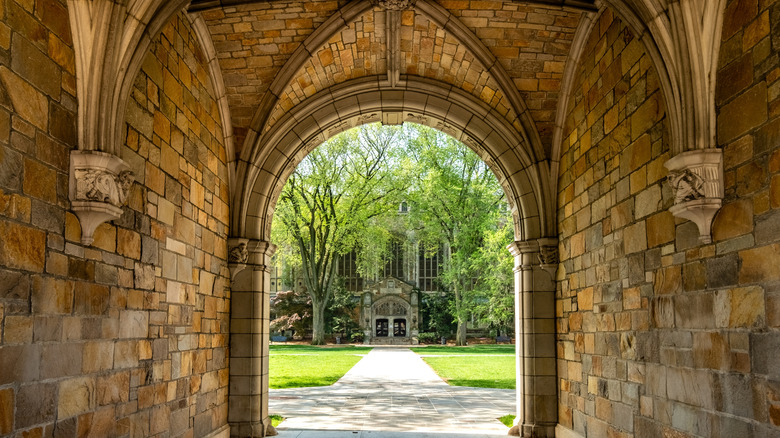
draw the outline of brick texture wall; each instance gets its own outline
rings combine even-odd
[[[175,17],[151,47],[128,102],[126,144],[121,154],[137,177],[122,218],[98,227],[92,247],[81,246],[78,219],[68,211],[68,152],[76,148],[74,58],[65,2],[45,0],[33,2],[0,1],[0,114],[0,266],[0,375],[0,435],[54,436],[203,436],[227,424],[228,273],[226,268],[227,204],[227,167],[218,112],[202,53],[186,17]]]
[[[641,43],[608,9],[600,18],[589,39],[577,75],[575,90],[565,126],[559,197],[562,265],[557,301],[558,333],[559,414],[563,425],[589,437],[698,437],[773,436],[780,433],[780,381],[777,358],[780,353],[778,290],[780,251],[779,185],[780,91],[778,60],[780,23],[780,2],[731,1],[726,12],[717,97],[719,145],[725,150],[726,204],[713,223],[713,244],[699,244],[697,227],[692,222],[675,219],[668,211],[673,199],[663,164],[670,156],[663,100],[655,73]]]

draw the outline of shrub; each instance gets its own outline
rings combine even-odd
[[[423,344],[438,344],[440,341],[440,335],[439,337],[436,333],[430,332],[422,332],[424,333],[419,333],[418,338],[419,342]]]

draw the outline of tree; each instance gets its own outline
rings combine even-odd
[[[324,344],[326,310],[334,294],[338,257],[356,248],[366,232],[373,229],[372,219],[394,210],[405,188],[403,176],[398,175],[404,167],[390,146],[398,139],[400,129],[384,127],[374,124],[360,127],[333,138],[314,150],[304,159],[290,178],[282,191],[275,214],[273,235],[274,242],[287,243],[299,253],[303,281],[312,302],[313,325],[312,345]]]
[[[312,305],[311,298],[305,293],[293,291],[278,292],[270,301],[273,313],[278,316],[270,322],[271,330],[280,332],[291,330],[302,336],[306,333],[311,326],[312,316]]]
[[[488,232],[495,228],[502,213],[501,205],[506,203],[503,192],[495,177],[485,163],[465,145],[438,131],[423,126],[411,126],[404,131],[408,137],[407,153],[415,158],[418,165],[415,169],[416,179],[411,196],[412,201],[411,217],[418,230],[418,235],[429,251],[437,251],[443,242],[445,251],[445,265],[439,281],[454,296],[452,312],[457,322],[456,345],[465,345],[467,322],[475,306],[478,290],[475,286],[480,275],[477,257]]]
[[[485,236],[484,243],[480,249],[475,261],[475,270],[480,273],[475,288],[479,297],[475,307],[475,311],[480,322],[488,325],[496,330],[499,336],[503,330],[504,335],[514,330],[514,314],[515,308],[514,297],[513,258],[506,248],[507,242],[513,241],[513,223],[509,220],[502,220],[495,229],[488,230]]]

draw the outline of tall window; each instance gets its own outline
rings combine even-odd
[[[391,276],[405,281],[404,264],[404,244],[398,240],[393,240],[390,245],[390,256],[384,269],[385,276]]]
[[[354,292],[359,292],[363,290],[364,284],[363,278],[359,274],[357,270],[356,255],[354,251],[339,257],[338,274],[344,281],[344,286],[347,291]]]
[[[419,263],[419,287],[422,292],[433,292],[438,290],[438,285],[437,281],[440,271],[440,264],[442,256],[442,252],[441,249],[432,255],[426,255],[424,251],[420,250]]]

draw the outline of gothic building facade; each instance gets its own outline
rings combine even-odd
[[[359,124],[417,122],[440,130],[471,146],[498,176],[513,210],[516,241],[507,243],[515,259],[518,434],[539,437],[774,437],[780,432],[780,0],[0,0],[0,436],[140,436],[257,437],[273,434],[267,410],[271,220],[282,186],[303,157],[325,139]]]

